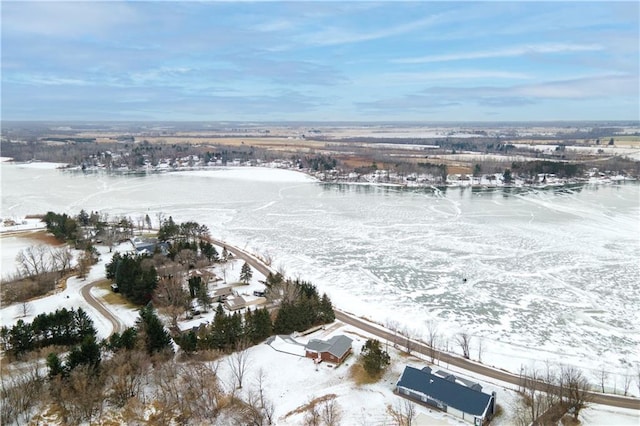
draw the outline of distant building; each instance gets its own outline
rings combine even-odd
[[[137,253],[140,254],[153,254],[159,252],[166,256],[169,252],[169,248],[168,244],[164,242],[160,242],[156,239],[146,239],[144,240],[137,237],[131,240],[131,241],[134,246]]]
[[[342,335],[332,337],[326,341],[315,339],[309,341],[305,348],[305,356],[307,357],[337,364],[341,364],[352,351],[352,339]]]
[[[439,372],[433,375],[430,368],[426,367],[421,370],[407,366],[396,385],[397,393],[419,403],[430,405],[464,420],[472,424],[480,426],[491,419],[495,412],[496,396],[494,391],[491,395],[482,392],[479,384],[458,379],[455,375]]]

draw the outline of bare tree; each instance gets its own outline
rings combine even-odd
[[[168,362],[160,364],[152,369],[152,380],[154,392],[155,408],[154,412],[150,415],[148,421],[153,424],[166,425],[174,424],[174,420],[178,413],[182,413],[182,422],[190,421],[190,414],[186,407],[187,399],[182,397],[182,392],[178,372],[178,365],[173,360]]]
[[[324,425],[329,426],[338,426],[340,422],[341,418],[341,409],[339,405],[335,399],[330,399],[322,402],[320,406],[320,415]]]
[[[605,365],[603,364],[600,370],[598,375],[602,393],[605,393],[605,386],[607,379],[609,375],[607,371],[605,369]]]
[[[156,366],[153,370],[153,383],[155,403],[155,411],[149,418],[149,423],[166,425],[175,424],[204,424],[210,422],[218,415],[221,400],[223,396],[216,373],[217,364],[212,368],[204,364],[198,363],[179,364],[174,359]]]
[[[398,332],[399,324],[396,320],[392,319],[387,319],[386,323],[386,327],[392,331],[394,335],[393,340],[393,347],[396,348],[397,346],[397,336]]]
[[[181,366],[180,373],[180,379],[182,383],[182,396],[189,399],[189,409],[194,419],[200,422],[205,422],[217,417],[223,397],[223,393],[219,384],[217,373],[218,364],[214,362],[213,367],[203,363],[190,363]]]
[[[311,405],[304,418],[304,426],[320,426],[322,420],[320,412],[316,404],[311,404]]]
[[[628,368],[623,377],[623,384],[624,396],[627,396],[632,379],[632,377],[628,370]]]
[[[411,354],[411,353],[415,346],[415,344],[411,336],[415,335],[415,330],[412,329],[408,327],[404,327],[401,334],[404,336],[405,340],[405,346],[407,350],[407,354]]]
[[[64,275],[65,272],[71,268],[71,263],[73,259],[73,254],[71,250],[68,246],[57,249],[52,249],[50,253],[51,256],[53,269],[60,272],[60,275]]]
[[[37,360],[25,364],[23,369],[19,372],[12,374],[7,373],[3,371],[2,377],[0,383],[0,393],[1,397],[0,412],[0,424],[27,423],[29,422],[31,410],[44,402],[43,388],[44,382],[44,377],[40,374]]]
[[[530,409],[526,420],[530,423],[533,422],[546,411],[547,405],[547,400],[543,392],[542,378],[538,371],[534,368],[529,371],[525,369],[523,372],[523,377],[522,392],[524,397],[525,405]]]
[[[229,356],[227,360],[230,368],[235,379],[238,388],[242,389],[243,380],[248,368],[250,358],[249,353],[245,346],[235,352]]]
[[[103,394],[104,384],[104,375],[98,373],[92,367],[86,366],[81,366],[75,368],[70,374],[68,379],[60,382],[60,397],[57,401],[64,411],[66,419],[66,423],[74,424],[78,424],[86,422],[91,423],[92,419],[98,418],[103,409],[104,398]]]
[[[544,379],[540,383],[540,388],[546,398],[545,407],[552,407],[560,402],[560,395],[558,391],[559,380],[556,372],[552,369],[551,365],[548,360],[546,363],[546,370]]]
[[[469,359],[470,357],[470,350],[471,336],[466,332],[461,332],[461,333],[457,335],[456,340],[462,351],[464,358]]]
[[[41,245],[33,245],[19,251],[16,257],[16,261],[18,264],[20,272],[25,276],[29,277],[36,276],[49,271],[50,261],[47,255],[48,251],[44,245],[40,244]]]
[[[220,263],[220,267],[222,271],[223,275],[223,283],[226,284],[227,282],[227,276],[228,264],[226,261],[222,261],[224,262]]]
[[[22,317],[25,317],[32,313],[33,309],[32,305],[31,304],[28,300],[23,300],[19,305],[19,311]]]
[[[298,297],[300,289],[296,282],[290,279],[284,279],[279,282],[271,286],[269,293],[272,300],[279,300],[283,303],[296,300]]]
[[[89,250],[85,250],[81,255],[78,261],[78,278],[85,280],[88,273],[93,262],[92,254]]]
[[[149,359],[143,351],[119,351],[106,364],[105,369],[108,373],[107,384],[109,399],[112,404],[119,408],[124,407],[128,400],[141,394],[146,374],[150,365]]]
[[[166,314],[170,317],[172,328],[178,328],[178,319],[180,315],[184,314],[190,302],[189,294],[183,285],[183,268],[176,264],[173,266],[167,267],[163,276],[159,279],[157,288],[154,292],[154,303]]]
[[[258,372],[257,381],[259,400],[260,406],[268,425],[273,424],[273,419],[275,408],[273,402],[267,398],[266,398],[264,390],[264,385],[266,377],[264,370],[261,368]]]
[[[184,267],[188,267],[191,265],[196,265],[197,259],[197,253],[190,249],[183,249],[175,255],[175,261],[184,266]]]
[[[400,426],[411,426],[415,420],[416,412],[416,408],[415,404],[408,400],[404,399],[402,401],[397,403],[393,406],[389,405],[387,407],[387,411],[391,416],[393,420],[395,425]]]
[[[562,392],[563,400],[568,407],[573,410],[574,419],[577,419],[581,410],[587,407],[592,399],[589,390],[590,386],[588,381],[584,376],[580,370],[572,366],[565,366],[561,368],[561,379],[562,385],[560,388],[564,391]]]
[[[440,336],[436,322],[430,321],[427,324],[427,344],[429,347],[429,356],[432,363],[435,363],[438,356],[438,352],[437,347],[439,344]]]

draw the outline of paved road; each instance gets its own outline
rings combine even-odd
[[[86,300],[88,304],[94,308],[104,317],[112,324],[112,330],[111,334],[118,332],[118,333],[122,333],[126,328],[121,320],[110,312],[100,300],[94,297],[91,293],[91,289],[100,283],[100,281],[96,281],[82,287],[81,292],[82,297]]]
[[[468,371],[518,386],[522,379],[515,374],[478,363],[453,354],[436,350],[436,357],[441,361]],[[389,330],[354,316],[334,307],[335,314],[337,319],[347,324],[363,330],[381,339],[399,343],[402,347],[407,338],[398,335]],[[594,403],[623,408],[640,410],[640,399],[616,395],[591,392],[591,398]],[[236,247],[231,246],[220,240],[210,239],[211,243],[225,247],[238,258],[243,259],[255,269],[266,276],[270,272],[276,272],[259,259]],[[426,344],[416,341],[412,341],[412,350],[429,357],[433,352]]]

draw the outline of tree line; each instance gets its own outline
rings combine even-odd
[[[106,277],[112,280],[117,286],[120,293],[132,302],[138,305],[143,305],[148,303],[152,299],[153,293],[158,284],[158,275],[152,259],[150,255],[140,254],[137,255],[128,253],[122,254],[116,252],[113,256],[111,262],[105,265],[106,271]]]
[[[91,319],[81,307],[76,310],[63,308],[51,313],[45,313],[37,315],[30,324],[21,320],[11,327],[3,326],[0,330],[0,340],[3,350],[12,355],[18,357],[25,353],[36,349],[54,345],[68,346],[80,343],[85,337],[97,335]]]

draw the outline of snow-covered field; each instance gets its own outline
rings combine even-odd
[[[602,367],[609,371],[607,387],[620,389],[623,374],[632,374],[640,360],[640,268],[636,257],[640,249],[638,184],[598,186],[546,191],[476,191],[471,189],[402,191],[390,188],[317,184],[302,174],[280,170],[247,168],[131,177],[65,173],[52,169],[2,164],[2,218],[54,211],[76,214],[82,208],[135,218],[147,213],[156,222],[159,212],[178,221],[195,220],[208,225],[213,235],[239,247],[274,260],[273,265],[290,275],[311,281],[329,294],[337,307],[385,324],[396,323],[421,338],[429,321],[437,323],[450,350],[458,351],[454,344],[455,335],[463,330],[473,334],[472,357],[514,372],[549,362],[579,365],[595,383]],[[2,310],[2,321],[16,314]],[[67,295],[74,298],[72,281]],[[594,418],[602,419],[607,415],[597,412]]]

